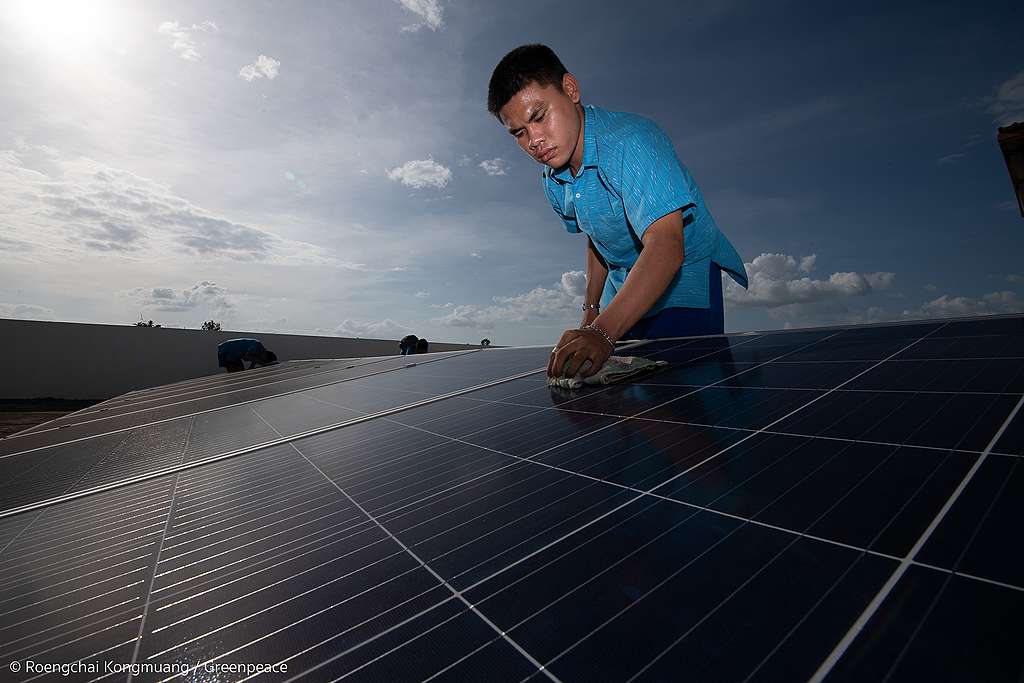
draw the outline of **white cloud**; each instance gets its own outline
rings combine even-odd
[[[189,287],[178,290],[168,287],[137,288],[126,293],[134,298],[140,306],[158,311],[173,312],[189,311],[203,306],[218,316],[224,316],[237,307],[227,289],[210,281],[201,281]]]
[[[255,62],[242,66],[239,72],[239,77],[248,82],[258,79],[265,78],[269,80],[275,79],[278,75],[281,62],[270,57],[260,54]]]
[[[869,306],[863,309],[853,308],[838,300],[828,300],[803,304],[793,304],[770,310],[771,317],[780,320],[785,320],[783,327],[787,329],[826,325],[854,325],[887,322],[891,322],[900,319],[899,314],[879,306]]]
[[[991,113],[995,114],[1000,125],[1007,125],[1016,121],[1024,120],[1024,69],[997,87],[995,96],[993,97],[988,109]]]
[[[961,317],[990,314],[1013,313],[1024,312],[1024,300],[1013,291],[1000,291],[986,294],[980,298],[944,295],[923,304],[920,309],[914,311],[908,310],[903,312],[904,317],[915,318],[932,318]]]
[[[489,176],[495,176],[506,175],[506,171],[508,167],[508,163],[500,157],[480,162],[479,167],[483,169]]]
[[[584,271],[564,272],[558,284],[551,288],[537,287],[526,293],[508,297],[493,297],[494,305],[445,305],[452,308],[450,313],[433,321],[446,326],[473,328],[483,330],[493,329],[496,324],[512,322],[522,323],[572,319],[574,309],[582,302],[586,287]]]
[[[299,332],[290,326],[287,316],[281,318],[266,320],[243,320],[232,324],[233,329],[267,333],[278,333],[293,334]]]
[[[943,165],[952,164],[958,159],[966,156],[966,153],[955,153],[943,157],[938,160],[938,164]]]
[[[178,53],[181,58],[190,61],[198,61],[201,56],[197,48],[197,44],[193,36],[196,32],[214,33],[219,30],[216,24],[212,21],[207,20],[199,24],[194,24],[188,27],[182,26],[176,21],[165,21],[158,26],[157,31],[172,38],[171,49]]]
[[[483,258],[481,254],[477,252],[471,252],[470,255],[472,258],[476,258],[478,259]]]
[[[563,273],[560,282],[563,291],[574,297],[581,297],[585,296],[586,290],[586,276],[584,271],[572,271]]]
[[[378,339],[399,339],[408,334],[412,333],[411,328],[390,319],[374,322],[362,322],[345,319],[334,330],[334,334],[339,336]]]
[[[0,318],[32,320],[53,320],[55,316],[53,309],[30,304],[18,304],[0,303]]]
[[[372,270],[364,264],[340,262],[318,246],[282,238],[262,229],[230,220],[189,202],[158,182],[87,158],[66,159],[55,149],[18,142],[14,150],[0,150],[0,214],[10,218],[4,242],[13,248],[0,251],[0,261],[17,259],[58,262],[83,259],[83,250],[147,262],[178,257],[193,260],[197,257],[288,264],[296,263],[334,265],[354,270]]]
[[[835,297],[862,296],[874,291],[888,289],[894,281],[894,274],[887,272],[862,273],[858,272],[834,272],[826,279],[817,280],[807,276],[815,268],[816,254],[801,258],[799,262],[790,255],[764,253],[745,265],[750,285],[746,291],[729,278],[724,278],[724,297],[727,302],[737,306],[775,308],[789,305],[815,302]]]
[[[418,291],[413,295],[417,298],[426,298],[430,296],[430,293],[425,291]]]
[[[469,165],[472,163],[472,159],[464,154],[458,159],[457,163],[460,167],[464,167]]]
[[[400,4],[406,9],[420,17],[421,21],[412,25],[402,27],[402,32],[415,32],[425,27],[431,30],[436,31],[444,26],[443,15],[443,10],[437,0],[399,0]]]
[[[452,171],[444,166],[435,162],[431,159],[408,161],[401,166],[388,170],[388,178],[413,188],[418,189],[426,187],[443,188],[448,184],[452,177]]]

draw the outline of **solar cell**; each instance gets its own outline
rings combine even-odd
[[[0,492],[0,666],[12,661],[173,663],[203,678],[202,664],[257,663],[287,665],[287,672],[252,676],[270,680],[829,680],[1018,680],[1024,668],[1024,557],[1014,539],[1021,510],[1024,383],[1024,317],[1010,317],[661,340],[621,352],[671,360],[671,368],[632,384],[567,391],[548,388],[542,376],[549,348],[497,349],[425,359],[346,361],[197,380],[131,394],[107,404],[118,416],[106,421],[97,407],[65,421],[72,426],[5,441]],[[114,487],[15,513],[18,505],[106,485]],[[226,389],[243,404],[216,404]],[[180,680],[167,673],[140,676],[141,680]],[[187,412],[152,425],[167,410]]]

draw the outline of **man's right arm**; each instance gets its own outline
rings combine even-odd
[[[586,288],[585,303],[592,304],[599,304],[604,287],[608,272],[605,264],[588,235],[587,242],[586,271]],[[589,309],[583,312],[581,327],[588,325],[600,314],[600,310]]]

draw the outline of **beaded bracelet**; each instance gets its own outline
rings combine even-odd
[[[615,343],[610,337],[605,330],[595,323],[597,322],[593,322],[583,328],[584,329],[588,329],[597,332],[610,346],[613,352],[615,349]]]

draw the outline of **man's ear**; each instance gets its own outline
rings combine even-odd
[[[562,84],[562,90],[570,100],[572,100],[574,104],[580,102],[580,88],[578,80],[569,72],[563,75]]]

